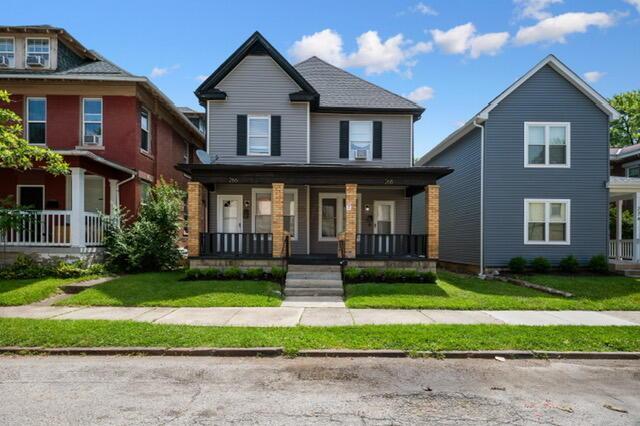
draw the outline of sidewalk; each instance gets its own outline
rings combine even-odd
[[[215,326],[290,327],[299,325],[310,326],[332,326],[386,324],[499,324],[540,326],[545,325],[629,326],[640,326],[640,311],[474,311],[440,310],[351,309],[339,307],[295,308],[297,307],[257,308],[176,308],[108,307],[64,307],[26,305],[22,306],[0,307],[0,318],[22,318],[68,320],[127,320],[163,324],[173,324]]]

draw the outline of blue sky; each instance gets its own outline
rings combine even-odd
[[[282,53],[293,62],[312,54],[322,57],[356,74],[399,94],[410,95],[428,109],[415,128],[416,156],[423,154],[549,53],[553,53],[580,75],[587,75],[593,87],[605,96],[640,88],[640,0],[508,0],[336,1],[161,1],[29,1],[4,0],[3,10],[12,12],[2,17],[2,25],[49,24],[65,28],[86,46],[99,52],[134,74],[149,76],[178,105],[199,107],[193,92],[203,77],[209,74],[255,30],[259,30]]]

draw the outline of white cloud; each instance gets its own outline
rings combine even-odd
[[[422,2],[420,2],[414,6],[412,10],[416,12],[420,13],[424,15],[437,16],[438,12],[431,7],[427,5]]]
[[[413,58],[419,54],[427,53],[431,51],[433,47],[431,43],[421,42],[415,43],[405,40],[403,34],[398,34],[383,41],[376,31],[369,31],[358,36],[356,40],[358,47],[356,51],[351,53],[344,52],[342,38],[340,34],[330,29],[326,29],[311,35],[304,36],[293,44],[288,53],[298,62],[312,56],[316,56],[339,67],[363,67],[366,74],[378,74],[389,71],[399,71],[402,66],[410,68],[416,64]]]
[[[625,2],[635,7],[640,14],[640,0],[625,0]]]
[[[176,70],[181,67],[180,66],[179,64],[175,64],[169,67],[153,67],[152,72],[151,70],[150,76],[151,78],[155,78],[164,76],[175,70]]]
[[[595,71],[584,72],[583,76],[586,81],[590,83],[594,83],[598,82],[601,78],[605,76],[606,74],[605,72]]]
[[[531,26],[527,27],[521,27],[515,37],[516,43],[523,45],[531,44],[539,42],[562,43],[566,43],[566,36],[575,33],[584,33],[592,26],[603,28],[609,27],[615,24],[616,18],[614,13],[609,14],[602,12],[587,13],[583,12],[572,12],[546,18]]]
[[[434,41],[437,46],[446,53],[451,54],[462,54],[469,53],[472,58],[477,58],[484,54],[495,56],[510,38],[508,32],[490,33],[476,35],[476,29],[473,23],[469,23],[457,26],[446,31],[435,29],[430,31]]]
[[[429,100],[433,98],[435,93],[433,88],[426,86],[422,86],[417,88],[404,97],[407,98],[414,102],[419,103],[423,101]]]
[[[561,4],[564,0],[514,0],[514,2],[518,7],[518,14],[520,18],[532,18],[538,20],[546,19],[552,16],[552,14],[546,10],[550,5],[555,4]]]
[[[199,75],[195,77],[196,80],[201,82],[205,81],[208,77],[207,75]]]

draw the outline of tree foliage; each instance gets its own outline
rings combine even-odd
[[[64,174],[68,172],[68,165],[60,154],[56,153],[45,147],[31,145],[22,137],[23,133],[22,120],[16,113],[7,108],[0,107],[0,168],[8,168],[22,170],[26,170],[35,167],[42,168],[55,175]],[[0,105],[10,103],[10,94],[5,90],[0,90]]]
[[[640,141],[640,90],[636,90],[615,95],[610,101],[611,105],[621,114],[621,118],[612,122],[610,128],[610,142],[612,147],[622,147],[639,143]]]

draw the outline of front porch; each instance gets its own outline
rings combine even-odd
[[[189,230],[198,229],[198,233],[189,233],[189,254],[195,266],[237,264],[239,260],[261,261],[289,259],[291,263],[336,263],[344,258],[352,264],[387,267],[392,263],[405,262],[410,268],[421,262],[434,266],[438,256],[439,234],[439,190],[435,179],[447,173],[449,169],[420,167],[396,169],[358,167],[354,170],[335,166],[263,166],[191,165],[183,167],[193,175],[189,190]],[[426,190],[425,205],[426,226],[424,230],[411,229],[413,196]]]
[[[615,208],[615,227],[610,226],[610,237],[608,251],[608,255],[612,264],[617,267],[623,266],[626,264],[635,264],[640,263],[640,215],[637,214],[640,210],[640,178],[633,178],[612,176],[609,181],[608,185],[610,196],[610,202]]]

